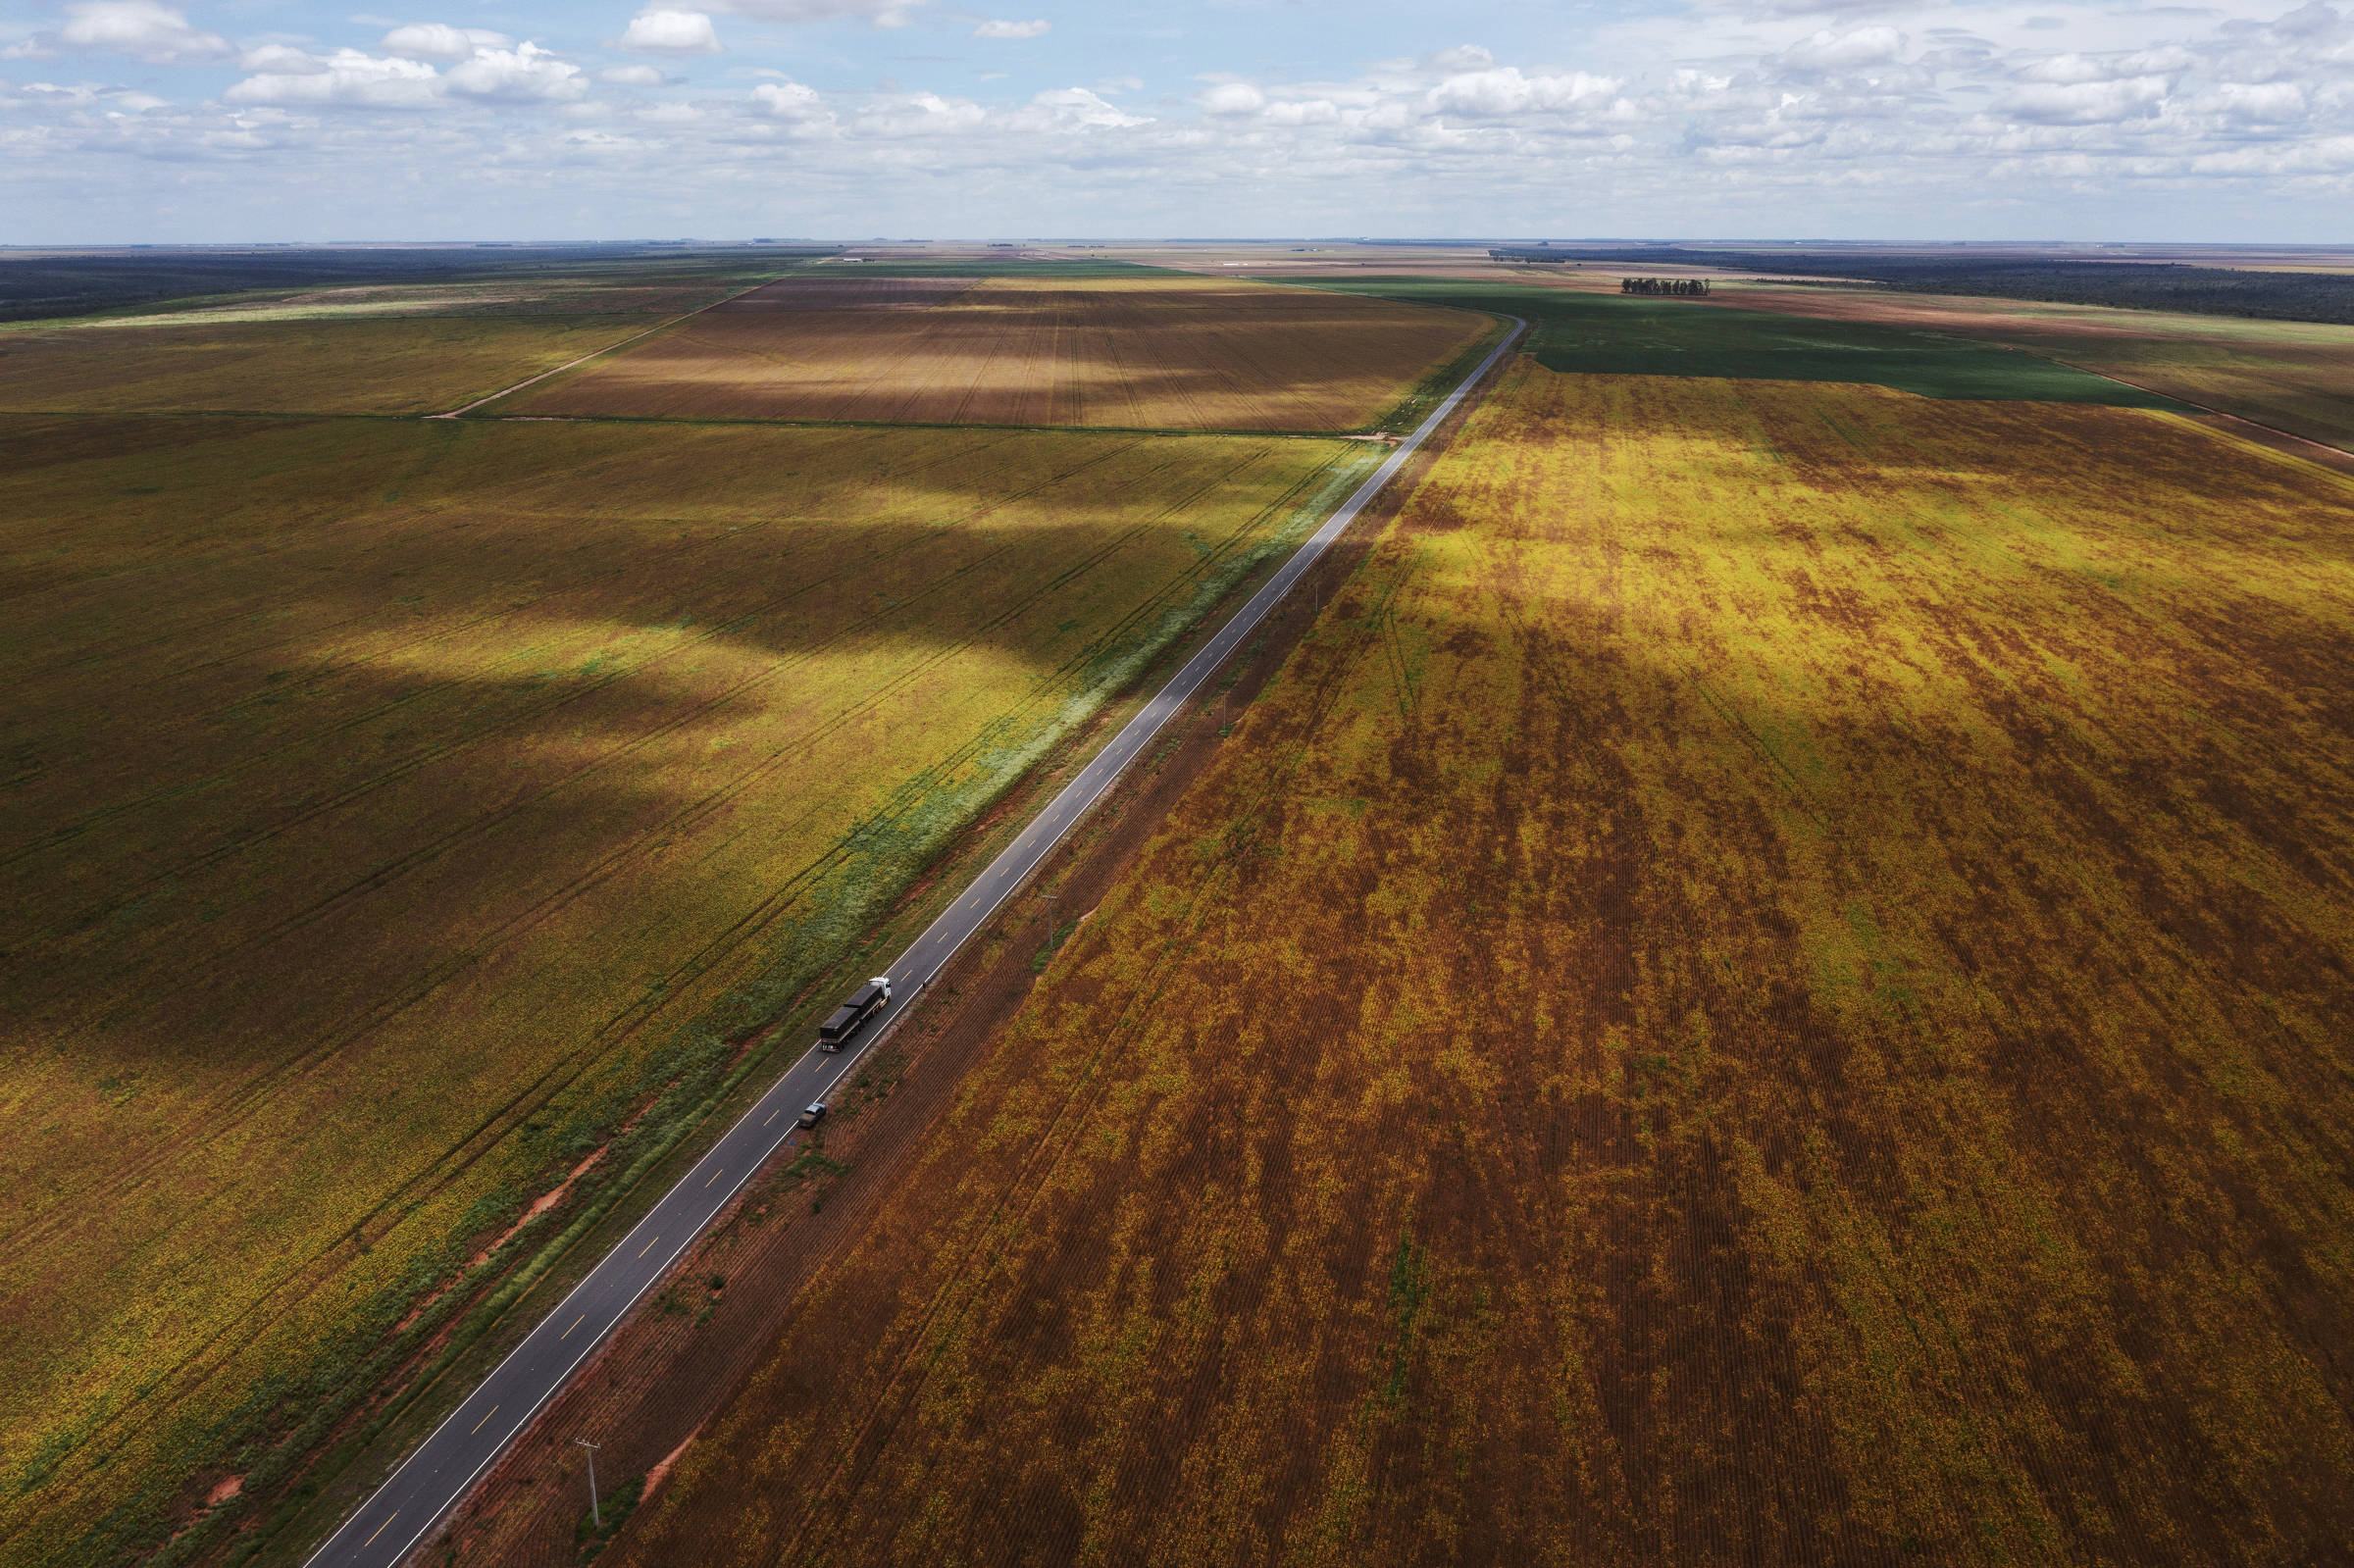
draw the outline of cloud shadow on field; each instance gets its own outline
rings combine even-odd
[[[942,280],[795,281],[772,298],[754,295],[493,405],[497,413],[596,416],[1316,431],[1358,429],[1390,412],[1416,382],[1489,329],[1479,317],[1353,301],[1342,295],[1198,280],[1179,288],[937,287]]]
[[[5,995],[18,1095],[0,1184],[20,1196],[0,1217],[14,1249],[0,1290],[13,1360],[73,1371],[156,1300],[184,1300],[196,1339],[407,1182],[498,1184],[617,1115],[688,1024],[749,986],[774,1001],[832,961],[947,840],[1329,483],[1342,443],[1015,432],[181,419],[0,422],[51,459],[8,478],[11,694],[1,700]],[[0,1432],[45,1434],[86,1405],[36,1379],[0,1403]],[[154,1357],[192,1347],[173,1327],[153,1335]]]
[[[303,523],[280,525],[272,507],[320,480],[339,427],[283,426],[278,446],[319,445],[161,550],[141,550],[141,530],[183,526],[186,487],[128,485],[119,527],[49,531],[76,539],[17,577],[7,859],[19,1002],[41,1012],[43,949],[60,939],[137,994],[128,948],[178,968],[192,963],[164,909],[203,907],[210,950],[242,926],[293,918],[277,879],[384,866],[509,804],[560,812],[567,836],[611,813],[624,839],[680,804],[829,745],[854,775],[861,755],[953,769],[1025,737],[1126,667],[1321,487],[1336,448],[1214,438],[513,425],[356,436],[445,449],[383,493],[364,464]],[[273,440],[241,423],[225,435],[251,467]],[[87,460],[48,470],[51,494],[89,483]],[[191,425],[174,421],[176,472],[188,472]],[[466,870],[493,883],[510,869],[494,856]],[[414,452],[374,454],[394,469],[416,462]]]

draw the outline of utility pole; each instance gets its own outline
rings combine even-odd
[[[593,1456],[599,1445],[585,1439],[575,1438],[574,1442],[588,1451],[588,1471],[591,1502],[592,1524],[601,1533],[601,1514],[599,1510]]]

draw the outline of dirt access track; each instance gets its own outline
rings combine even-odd
[[[679,1454],[771,1348],[773,1328],[810,1278],[864,1236],[937,1118],[956,1102],[962,1078],[1036,986],[1050,920],[1061,941],[1079,930],[1220,748],[1251,703],[1460,428],[1466,409],[1442,428],[1302,582],[1228,669],[1056,851],[1028,894],[959,955],[837,1107],[814,1149],[778,1158],[680,1263],[671,1280],[615,1334],[451,1516],[423,1560],[507,1565],[574,1564],[587,1486],[572,1437],[591,1434],[599,1442],[599,1481],[609,1490],[644,1476],[654,1492]],[[977,827],[940,877],[961,879],[985,864],[993,828],[1031,814],[1126,717],[1124,704],[1039,771],[990,821]],[[1256,587],[1248,581],[1203,620],[1202,630],[1137,684],[1149,692]]]
[[[495,404],[496,414],[1287,430],[1355,430],[1383,418],[1406,392],[1487,331],[1485,317],[1237,280],[1149,276],[1094,278],[879,277],[844,270],[784,279],[698,314],[672,329]]]

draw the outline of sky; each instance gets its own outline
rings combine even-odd
[[[0,244],[482,239],[1458,236],[2354,242],[2354,1],[2220,0],[2216,5],[1885,0],[1014,0],[980,11],[941,0],[419,1],[377,12],[306,0],[0,0]]]

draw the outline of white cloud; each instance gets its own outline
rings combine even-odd
[[[987,39],[1026,39],[1043,35],[1050,29],[1050,24],[1044,20],[1021,22],[1001,20],[988,20],[974,29],[973,37]]]
[[[357,50],[341,49],[327,57],[300,56],[297,60],[279,59],[273,66],[234,84],[222,95],[225,102],[235,104],[334,106],[410,109],[428,107],[440,97],[444,83],[433,65],[401,58],[374,57]]]
[[[865,134],[893,139],[962,134],[981,129],[988,123],[988,111],[970,100],[946,98],[927,91],[882,100],[857,118],[858,128]]]
[[[2012,93],[2002,106],[2015,119],[2056,126],[2111,124],[2126,120],[2152,118],[2160,113],[2170,86],[2166,77],[2156,76],[2066,84],[2030,84]]]
[[[446,77],[450,90],[471,98],[507,102],[558,102],[578,98],[588,90],[588,81],[581,69],[527,41],[512,49],[480,49],[472,58],[451,68]]]
[[[1282,126],[1305,126],[1337,124],[1342,117],[1338,106],[1329,99],[1311,99],[1281,101],[1270,104],[1260,113],[1267,124]]]
[[[755,113],[769,119],[783,122],[793,135],[799,137],[825,137],[839,134],[839,122],[831,109],[816,91],[803,83],[788,80],[759,83],[750,94]]]
[[[2038,60],[2021,67],[2013,74],[2020,80],[2065,85],[2110,81],[2138,76],[2178,75],[2195,64],[2195,57],[2180,48],[2170,47],[2124,54],[2093,55],[2073,52]]]
[[[1904,34],[1891,25],[1871,25],[1841,33],[1821,29],[1786,50],[1781,58],[1789,65],[1804,70],[1817,72],[1842,71],[1887,63],[1901,57],[1906,41]]]
[[[192,26],[179,10],[146,0],[85,0],[66,7],[66,23],[55,34],[42,36],[41,43],[49,48],[125,54],[151,64],[175,64],[222,59],[235,52],[227,39]]]
[[[1442,51],[1431,57],[1430,64],[1439,71],[1450,74],[1481,71],[1493,66],[1495,56],[1487,49],[1477,45],[1460,45]]]
[[[479,28],[460,28],[442,24],[424,24],[399,26],[384,34],[380,45],[387,54],[409,58],[454,62],[471,58],[478,48],[502,46],[509,41],[505,34]]]
[[[322,60],[300,49],[284,44],[271,43],[247,50],[238,58],[238,68],[251,73],[292,75],[313,75],[328,69]]]
[[[510,49],[487,46],[469,40],[470,53],[443,73],[428,62],[398,55],[375,56],[348,47],[321,57],[282,45],[267,45],[247,53],[241,63],[253,74],[224,92],[223,101],[233,104],[408,109],[428,108],[452,97],[489,103],[539,103],[573,101],[589,90],[585,73],[530,41]]]
[[[709,15],[699,12],[650,8],[633,19],[617,46],[623,49],[653,54],[680,55],[720,52],[722,47]]]
[[[1428,102],[1434,109],[1480,117],[1506,117],[1531,113],[1555,113],[1593,106],[1613,96],[1623,84],[1617,79],[1578,73],[1526,76],[1517,67],[1506,67],[1452,76],[1428,91]]]
[[[1092,90],[1077,87],[1040,91],[1031,101],[1033,110],[1042,112],[1033,116],[1033,122],[1058,128],[1122,128],[1149,124],[1149,118],[1126,114]]]
[[[2215,106],[2233,120],[2257,124],[2285,124],[2304,120],[2310,108],[2304,90],[2293,82],[2277,82],[2257,84],[2226,82],[2217,88]]]
[[[786,119],[808,119],[830,114],[819,94],[804,84],[793,81],[762,83],[754,88],[751,95],[754,102],[761,105],[767,113]]]
[[[1709,9],[1727,12],[1747,20],[1805,18],[1823,16],[1857,16],[1917,8],[1892,0],[1707,0]]]
[[[904,27],[912,22],[911,12],[928,0],[722,0],[715,8],[760,21],[791,23],[805,23],[864,19],[881,27]]]
[[[1244,82],[1226,82],[1212,87],[1201,100],[1204,111],[1211,116],[1233,117],[1256,114],[1265,104],[1265,96],[1255,87]]]
[[[465,210],[484,231],[570,230],[591,213],[619,226],[722,226],[790,147],[795,232],[917,232],[943,209],[1017,232],[1132,224],[1175,232],[1200,224],[1274,232],[1365,224],[1362,191],[1379,188],[1396,227],[1461,232],[1562,218],[1617,231],[1787,229],[1900,236],[2119,231],[2294,236],[2289,224],[2354,211],[2354,28],[2347,0],[2310,4],[2269,23],[2144,7],[2124,18],[2073,10],[2065,43],[1985,0],[1862,16],[1817,5],[1793,21],[1758,20],[1757,0],[1703,0],[1699,11],[1607,22],[1542,55],[1458,47],[1332,75],[1198,77],[1192,103],[1146,113],[1134,78],[1074,73],[1088,87],[988,85],[947,64],[914,66],[909,90],[961,80],[970,96],[916,90],[824,94],[776,73],[731,101],[655,106],[633,93],[664,83],[666,60],[584,71],[537,46],[436,23],[395,27],[370,52],[252,38],[238,86],[206,101],[211,79],[51,88],[0,85],[10,168],[70,171],[70,184],[167,209],[177,187],[141,172],[259,157],[333,189],[351,232],[384,232]],[[960,38],[983,18],[879,0],[633,0],[612,15],[670,10],[856,26],[921,14]],[[268,230],[274,196],[228,197],[247,232]],[[324,114],[330,105],[444,111],[405,118]],[[439,172],[435,205],[404,194],[419,168]],[[276,180],[222,179],[220,190],[277,191]],[[36,181],[19,181],[18,192],[66,212]],[[473,192],[471,207],[438,204],[448,189]]]

